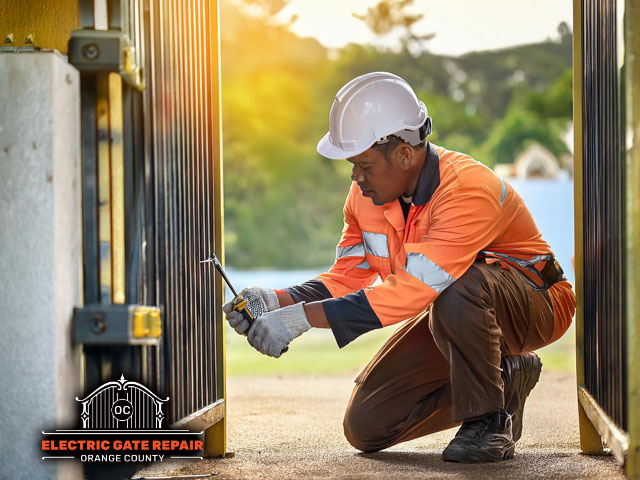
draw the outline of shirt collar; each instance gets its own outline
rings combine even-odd
[[[432,145],[428,142],[426,148],[425,162],[421,170],[413,197],[413,205],[424,205],[430,200],[440,183],[439,161],[439,157]]]

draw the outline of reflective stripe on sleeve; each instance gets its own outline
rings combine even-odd
[[[502,191],[500,201],[499,203],[501,207],[503,203],[506,196],[507,190],[506,184],[504,180],[505,179],[500,178],[502,186]]]
[[[389,258],[388,242],[388,238],[386,234],[362,231],[363,236],[364,248],[365,252],[375,256]]]
[[[417,278],[437,292],[440,293],[456,280],[439,266],[422,254],[414,252],[407,253],[406,272]]]
[[[369,264],[365,259],[363,262],[356,266],[356,268],[361,269],[369,269],[371,268]]]
[[[336,247],[336,260],[343,257],[360,257],[364,258],[365,250],[362,242],[357,244],[345,247]]]

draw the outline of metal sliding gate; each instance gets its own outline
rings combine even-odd
[[[603,444],[613,453],[620,464],[625,464],[628,478],[640,478],[640,376],[637,372],[640,346],[640,300],[637,289],[640,280],[636,255],[639,244],[640,213],[637,197],[640,192],[639,139],[640,112],[636,90],[640,87],[637,60],[640,50],[638,42],[640,3],[636,0],[574,0],[574,95],[576,226],[577,370],[581,447],[584,453],[603,454]]]
[[[218,5],[213,0],[107,0],[105,12],[94,0],[79,0],[79,29],[73,31],[69,45],[69,61],[81,71],[84,244],[84,307],[75,311],[74,328],[76,339],[84,344],[86,390],[124,375],[141,382],[162,396],[170,396],[167,424],[205,430],[205,452],[208,456],[225,454],[225,387],[223,323],[221,309],[223,288],[211,269],[198,263],[213,252],[222,257],[222,207]]]

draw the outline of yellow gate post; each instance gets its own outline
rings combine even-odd
[[[640,2],[636,0],[627,0],[625,11],[625,44],[626,132],[627,188],[627,338],[627,429],[630,439],[629,448],[625,467],[627,478],[636,480],[640,478],[640,376],[637,369],[640,364],[640,297],[637,290],[640,283],[640,213],[640,41]]]

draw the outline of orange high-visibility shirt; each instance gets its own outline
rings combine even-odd
[[[467,155],[428,143],[425,164],[421,172],[406,222],[398,200],[376,207],[371,198],[363,197],[354,181],[344,206],[344,228],[337,249],[336,260],[330,271],[318,277],[334,298],[323,301],[324,310],[340,347],[368,330],[423,316],[440,293],[464,274],[483,249],[528,260],[537,255],[551,253],[523,200],[510,185],[489,168]],[[567,281],[554,284],[549,290],[556,318],[555,339],[569,327],[575,305],[575,297]],[[383,283],[371,286],[379,275]]]

